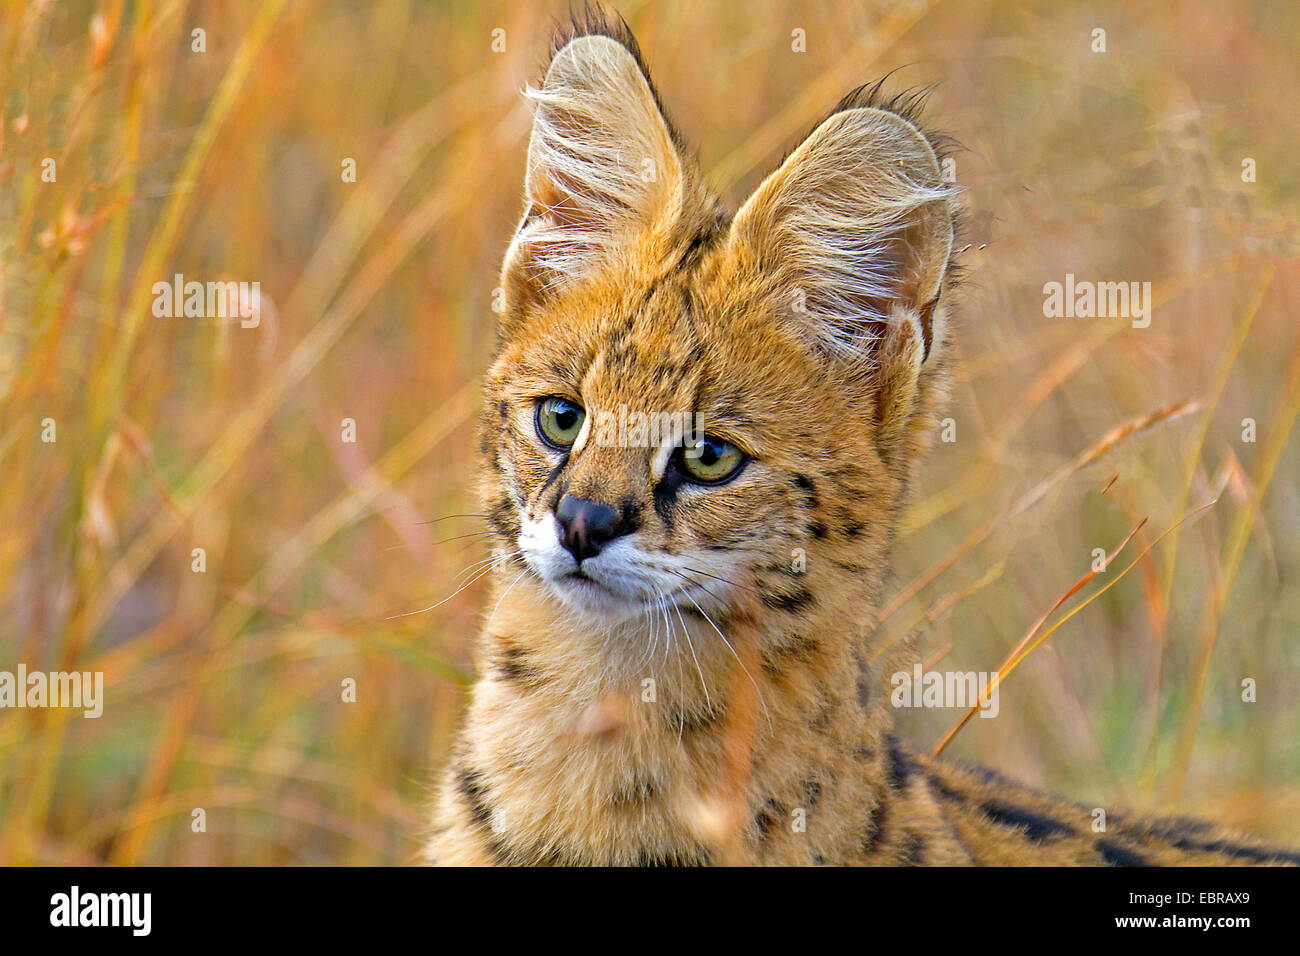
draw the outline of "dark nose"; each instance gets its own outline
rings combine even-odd
[[[565,495],[556,510],[556,516],[561,528],[561,542],[580,564],[585,559],[599,554],[604,545],[627,530],[619,527],[619,512],[609,505],[581,498]]]

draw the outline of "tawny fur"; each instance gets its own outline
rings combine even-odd
[[[466,724],[441,784],[427,856],[440,864],[1125,864],[1298,862],[1203,824],[1110,817],[1106,833],[1094,833],[1090,811],[997,778],[916,755],[895,740],[872,637],[890,541],[914,470],[935,431],[948,380],[953,193],[942,181],[936,150],[905,110],[865,91],[845,99],[731,217],[722,208],[665,118],[634,42],[623,27],[596,19],[561,33],[540,89],[526,181],[527,208],[502,270],[507,299],[480,425],[483,501],[496,536],[493,584]],[[682,599],[627,619],[606,621],[574,610],[517,554],[522,523],[548,516],[565,494],[611,503],[633,516],[637,545],[691,580],[706,608]],[[735,482],[665,496],[656,449],[608,447],[585,437],[563,458],[540,445],[532,420],[538,398],[566,396],[589,410],[682,409],[703,413],[711,429],[753,456]],[[733,610],[747,600],[757,608],[756,662],[757,714],[749,741],[735,856],[723,854],[716,803],[729,712],[743,660],[723,636],[736,633]]]

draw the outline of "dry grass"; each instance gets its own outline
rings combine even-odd
[[[59,710],[0,711],[0,863],[403,863],[414,856],[430,772],[446,755],[462,701],[483,587],[476,582],[430,612],[396,617],[447,597],[483,548],[468,489],[477,375],[490,349],[494,274],[515,218],[529,116],[517,90],[534,75],[559,5],[377,3],[106,3],[6,4],[0,34],[0,666],[104,671],[105,716],[88,721]],[[956,160],[969,205],[955,442],[938,446],[900,538],[885,635],[922,632],[922,652],[949,668],[992,671],[1060,594],[1149,514],[1129,548],[1142,559],[1094,601],[1103,574],[1073,597],[1090,602],[1019,665],[1001,689],[1001,719],[971,721],[949,750],[1081,798],[1213,815],[1289,843],[1300,843],[1300,500],[1300,448],[1288,441],[1300,404],[1300,336],[1297,332],[1300,171],[1293,151],[1300,13],[1293,5],[987,3],[943,5],[625,3],[672,111],[717,186],[738,201],[845,89],[896,68],[898,86],[938,84],[931,110],[969,149]],[[261,324],[153,317],[151,285],[178,272],[197,280],[258,280],[268,304]],[[1042,285],[1064,277],[1153,282],[1154,322],[1042,318]],[[932,744],[956,714],[907,713],[906,734]],[[1216,495],[1219,503],[1155,545],[1158,534]],[[1198,408],[1142,427],[1144,416],[1186,400]],[[1258,681],[1258,703],[1240,702],[1241,678]],[[1089,52],[1095,26],[1107,29],[1107,54]],[[807,53],[791,53],[792,29],[807,30]],[[206,29],[207,53],[190,52],[193,28]],[[340,181],[343,158],[356,158],[357,183]],[[356,419],[358,442],[340,441],[342,419]],[[1245,156],[1257,160],[1258,182],[1240,181]],[[341,702],[343,679],[357,680],[357,702]],[[57,443],[41,442],[43,419],[56,420]],[[1258,442],[1240,440],[1246,417],[1257,421]],[[207,833],[190,831],[197,807],[207,810]],[[41,181],[43,158],[57,161],[57,181]],[[206,549],[206,573],[190,571],[196,547]],[[495,27],[505,29],[506,52],[490,52]]]

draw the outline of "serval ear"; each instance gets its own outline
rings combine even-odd
[[[730,242],[757,275],[766,276],[779,312],[816,346],[842,358],[879,364],[883,349],[906,352],[906,364],[919,365],[943,339],[942,313],[935,308],[948,267],[954,232],[954,188],[944,184],[935,150],[915,125],[895,113],[872,107],[855,107],[831,114],[758,188],[734,218]]]
[[[540,89],[530,88],[526,93],[536,104],[525,179],[526,213],[504,260],[503,279],[509,313],[540,303],[610,263],[634,244],[667,234],[680,214],[684,162],[637,55],[611,36],[596,34],[572,38],[555,52]]]

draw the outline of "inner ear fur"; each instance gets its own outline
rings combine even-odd
[[[925,136],[908,119],[876,107],[857,107],[839,111],[826,120],[762,183],[738,213],[732,225],[732,242],[752,258],[761,274],[772,277],[776,302],[801,304],[784,317],[812,342],[836,356],[872,363],[882,358],[880,346],[891,323],[905,322],[920,339],[922,361],[940,337],[932,326],[935,304],[947,270],[953,239],[953,188],[943,183],[937,155]]]
[[[684,176],[682,156],[636,55],[616,39],[600,34],[572,38],[555,53],[540,88],[529,88],[528,95],[536,103],[525,177],[526,212],[504,261],[503,276],[511,309],[538,303],[605,265],[636,236],[666,231],[680,214]]]

